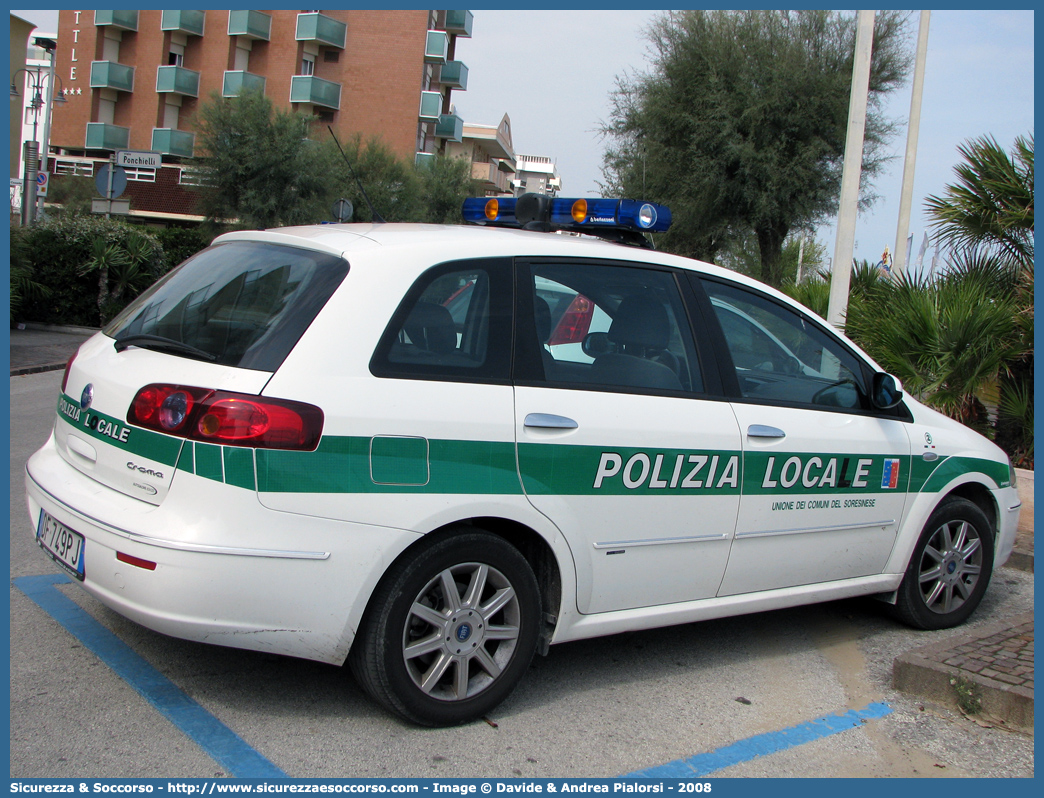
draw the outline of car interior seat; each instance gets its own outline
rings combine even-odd
[[[650,297],[633,296],[624,299],[619,306],[608,331],[608,340],[614,347],[614,351],[600,355],[596,358],[592,367],[592,378],[598,383],[636,387],[681,390],[682,386],[675,370],[661,361],[667,355],[677,360],[668,350],[670,338],[670,321],[663,305]]]

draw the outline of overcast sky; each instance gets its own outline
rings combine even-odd
[[[647,68],[644,28],[657,11],[505,11],[475,10],[473,39],[458,39],[456,57],[469,67],[468,91],[452,93],[456,110],[467,122],[496,125],[506,112],[511,120],[515,152],[553,157],[562,177],[564,196],[590,196],[598,193],[604,144],[596,130],[608,116],[608,99],[618,75]],[[940,193],[953,178],[952,168],[958,161],[957,145],[969,139],[990,134],[1007,149],[1017,136],[1034,132],[1034,15],[1032,11],[932,11],[910,231],[914,238],[913,260],[927,226],[922,206],[925,196]],[[894,247],[910,99],[910,86],[892,97],[887,113],[905,123],[890,147],[895,159],[873,186],[880,198],[871,211],[861,214],[856,231],[856,257],[877,262],[885,246]],[[49,31],[57,28],[57,11],[13,11]],[[832,257],[834,244],[833,228],[823,227],[817,236]],[[918,15],[911,15],[911,52],[915,43]]]

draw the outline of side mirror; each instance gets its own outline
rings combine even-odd
[[[871,400],[874,408],[885,410],[897,406],[904,396],[899,383],[893,376],[886,373],[876,373],[872,379]]]

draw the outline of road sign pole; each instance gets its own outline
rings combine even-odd
[[[107,203],[106,218],[110,218],[112,206],[113,186],[113,180],[115,175],[116,163],[116,156],[115,151],[110,157],[106,196]]]

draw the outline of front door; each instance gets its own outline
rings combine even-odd
[[[714,314],[719,319],[740,391],[733,404],[743,446],[743,497],[733,546],[719,596],[824,582],[881,573],[892,548],[904,510],[910,475],[910,443],[906,423],[896,411],[873,411],[868,398],[869,367],[834,336],[810,318],[753,290],[733,284],[704,280]]]

